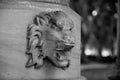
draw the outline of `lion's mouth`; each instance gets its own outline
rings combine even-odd
[[[68,56],[71,50],[74,46],[72,45],[62,45],[64,44],[60,45],[56,48],[54,55],[54,60],[56,60],[52,62],[56,65],[56,66],[61,68],[64,69],[68,68],[70,64],[70,60]]]
[[[66,45],[56,48],[56,51],[55,56],[57,60],[61,61],[68,60],[68,56],[67,58],[68,54],[66,53],[70,52],[70,50],[75,46],[68,44],[64,44]]]
[[[55,49],[54,48],[54,53],[52,55],[48,55],[47,58],[53,65],[64,70],[68,68],[70,65],[69,53],[71,53],[71,49],[75,46],[72,44],[73,45],[70,44],[58,43]]]
[[[62,62],[63,61],[68,59],[66,54],[64,53],[66,52],[61,51],[57,51],[54,56],[55,56],[55,57],[57,60]]]

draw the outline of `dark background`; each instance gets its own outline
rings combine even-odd
[[[86,77],[89,80],[108,80],[108,77],[114,67],[114,66],[116,59],[117,54],[116,51],[116,44],[117,26],[117,21],[118,17],[117,10],[117,0],[71,0],[70,7],[81,16],[82,20],[82,29],[81,33],[82,37],[82,56],[81,54],[82,62],[82,75]],[[93,48],[94,49],[98,52],[94,53],[97,55],[89,55],[89,56],[85,54],[85,52],[87,48],[89,45],[91,52]],[[106,57],[102,56],[102,52],[104,49],[108,49],[110,54]]]

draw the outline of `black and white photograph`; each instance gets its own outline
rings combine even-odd
[[[120,80],[120,0],[0,0],[0,80]]]

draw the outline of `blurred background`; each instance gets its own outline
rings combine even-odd
[[[82,75],[86,77],[89,80],[108,80],[108,76],[111,71],[113,68],[116,60],[117,54],[116,45],[117,27],[118,14],[117,13],[117,0],[71,0],[71,8],[81,16],[82,20],[81,24],[82,28],[81,32],[82,38],[82,49],[81,47],[82,52],[81,56],[82,60],[81,59],[82,67]]]

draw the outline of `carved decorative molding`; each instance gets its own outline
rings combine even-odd
[[[0,0],[0,2],[12,2],[25,1],[32,2],[30,1],[35,2],[40,2],[49,3],[58,4],[62,5],[69,6],[69,4],[70,0]]]
[[[69,55],[71,53],[71,49],[75,46],[75,42],[73,36],[71,35],[74,27],[73,21],[62,11],[56,11],[52,12],[41,12],[40,14],[36,15],[33,21],[33,23],[28,26],[27,31],[27,48],[26,53],[28,56],[28,60],[26,64],[27,69],[28,68],[31,67],[35,67],[33,68],[38,69],[42,67],[44,63],[45,59],[47,59],[50,63],[52,62],[54,66],[59,67],[57,68],[65,69],[69,67],[70,66],[70,62]]]

